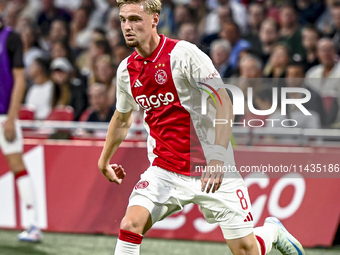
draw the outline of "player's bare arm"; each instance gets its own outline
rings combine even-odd
[[[133,115],[132,110],[127,113],[121,113],[116,110],[110,122],[107,137],[100,157],[98,162],[98,166],[101,171],[110,182],[114,182],[120,185],[122,181],[126,174],[123,167],[120,165],[114,164],[110,165],[110,161],[115,152],[118,148],[125,138],[127,134],[132,123]]]
[[[4,124],[4,134],[6,139],[11,142],[15,140],[16,135],[15,130],[15,119],[17,118],[20,107],[25,90],[25,82],[24,69],[22,68],[13,68],[12,73],[13,71],[14,82],[13,86],[13,91],[11,95],[11,99],[8,114],[7,119]]]
[[[218,169],[222,169],[224,162],[217,160],[212,159],[209,163],[206,171],[202,173],[201,179],[202,187],[203,192],[207,186],[206,192],[209,193],[211,189],[212,193],[213,193],[219,189],[223,180],[224,175],[223,171],[212,171],[212,169],[216,170]],[[222,105],[218,101],[216,108],[216,119],[221,119],[234,120],[232,105],[231,101],[225,89],[220,89],[217,91],[222,101]],[[229,125],[216,125],[215,134],[215,146],[218,145],[224,147],[222,148],[227,148],[232,134],[232,127]],[[219,164],[220,168],[216,168]]]

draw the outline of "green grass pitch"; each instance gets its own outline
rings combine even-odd
[[[18,242],[16,237],[19,232],[17,231],[6,231],[2,230],[0,233],[0,254],[3,255],[85,255],[113,255],[116,240],[116,236],[94,235],[61,234],[59,233],[44,233],[44,241],[38,244],[34,244]],[[144,238],[141,250],[141,255],[222,255],[231,255],[227,245],[222,243],[184,241]],[[332,249],[306,249],[306,255],[331,255],[340,254],[340,248],[334,248]],[[272,251],[269,255],[279,255],[280,253],[276,251]]]

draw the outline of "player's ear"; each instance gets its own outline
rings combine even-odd
[[[159,14],[155,13],[156,14],[153,14],[152,24],[152,28],[158,27],[157,26],[159,22]]]

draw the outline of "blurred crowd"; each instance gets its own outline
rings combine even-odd
[[[332,127],[339,128],[340,82],[340,65],[339,61],[340,45],[340,0],[299,0],[293,1],[271,0],[164,0],[158,28],[159,33],[170,37],[188,41],[196,45],[210,56],[218,72],[232,84],[239,86],[246,96],[249,87],[251,87],[254,106],[260,110],[270,109],[273,100],[272,91],[273,84],[280,89],[284,87],[300,87],[308,89],[311,93],[311,99],[304,105],[313,115],[305,120],[301,111],[293,106],[288,109],[288,118],[299,118],[299,127],[308,128]],[[23,46],[27,86],[24,104],[35,107],[35,119],[46,119],[54,107],[63,106],[71,106],[74,110],[74,121],[109,121],[115,109],[115,78],[118,64],[134,51],[126,46],[120,29],[119,10],[114,0],[0,0],[0,10],[4,22],[20,34]],[[298,98],[305,96],[299,93],[292,93],[289,97]],[[270,117],[281,118],[276,112]],[[249,112],[244,118],[253,118]]]

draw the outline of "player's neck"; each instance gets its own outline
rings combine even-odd
[[[138,54],[144,58],[146,58],[148,57],[155,51],[159,44],[161,39],[160,40],[160,36],[156,33],[150,38],[150,40],[143,45],[139,46],[141,47],[136,47],[136,50]]]

